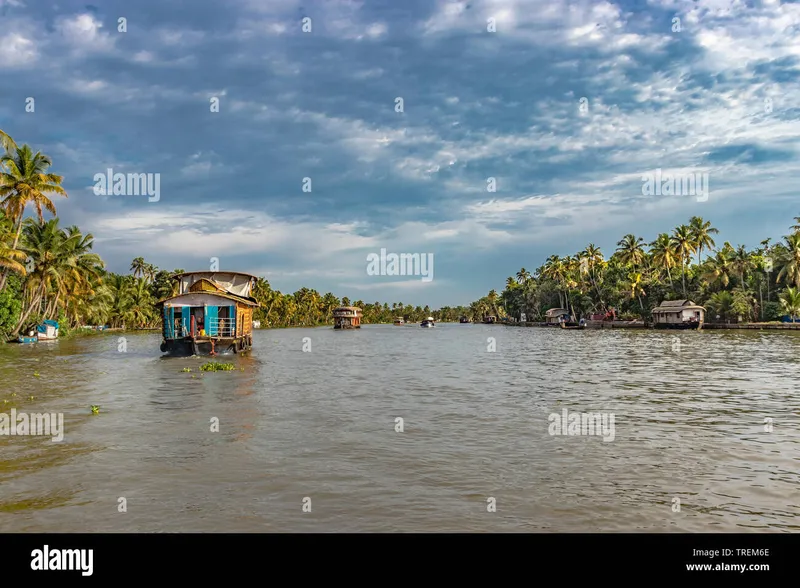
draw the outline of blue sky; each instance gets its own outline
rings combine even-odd
[[[571,255],[592,241],[610,256],[622,234],[632,232],[648,241],[697,214],[713,222],[724,240],[754,246],[765,237],[780,238],[800,212],[798,150],[800,123],[800,4],[774,1],[676,0],[622,2],[539,0],[370,0],[363,2],[340,0],[106,0],[96,5],[67,1],[0,0],[1,129],[53,157],[55,172],[64,175],[69,198],[56,200],[60,218],[96,236],[96,248],[112,271],[126,272],[135,255],[163,268],[206,269],[214,256],[223,268],[262,275],[284,293],[306,286],[356,299],[438,306],[470,303],[523,267],[533,271],[550,254]],[[367,275],[367,255],[386,252],[434,254],[434,279]],[[709,173],[710,193],[704,201],[690,195],[642,195],[642,176],[659,168],[679,174]],[[94,176],[110,167],[117,173],[160,173],[160,197],[95,195]],[[24,110],[28,97],[34,97],[35,112]],[[303,192],[303,178],[311,178],[311,192]],[[487,191],[489,177],[496,179],[496,192]],[[126,18],[126,32],[118,31],[119,18]],[[301,30],[307,16],[312,31]],[[219,113],[209,106],[219,97]]]

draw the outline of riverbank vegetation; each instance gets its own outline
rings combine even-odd
[[[664,300],[689,299],[707,308],[706,321],[769,322],[800,315],[800,217],[796,217],[787,235],[774,244],[769,237],[752,249],[725,241],[719,245],[719,231],[701,217],[692,217],[688,223],[675,228],[669,233],[661,233],[649,242],[634,234],[624,235],[608,258],[593,243],[572,256],[560,257],[554,254],[532,273],[523,268],[514,276],[508,278],[499,303],[501,310],[518,319],[523,312],[529,320],[542,320],[547,309],[557,307],[569,309],[577,318],[605,312],[613,308],[623,318],[649,320],[652,310]]]
[[[719,232],[708,221],[694,216],[687,224],[656,236],[649,242],[634,234],[624,235],[608,258],[594,243],[572,256],[551,256],[532,273],[523,268],[507,280],[503,292],[492,291],[469,305],[435,309],[398,303],[367,303],[304,287],[291,294],[276,291],[265,278],[258,278],[252,295],[259,304],[253,318],[266,327],[290,327],[332,324],[332,310],[338,306],[357,306],[363,309],[362,324],[389,323],[401,315],[407,322],[419,322],[432,315],[437,321],[458,321],[463,315],[476,322],[489,315],[518,318],[523,312],[529,320],[543,320],[547,308],[566,307],[578,318],[615,309],[619,318],[649,318],[651,309],[664,300],[688,298],[708,308],[707,321],[774,321],[785,315],[800,316],[800,216],[779,243],[766,238],[754,250],[725,241],[718,246]],[[107,271],[102,258],[93,251],[94,237],[75,226],[61,227],[53,199],[66,198],[62,177],[51,172],[52,160],[26,145],[19,146],[0,130],[0,143],[5,153],[0,159],[0,342],[51,318],[58,321],[64,334],[85,325],[106,325],[113,328],[139,329],[158,328],[161,322],[155,303],[176,293],[173,277],[183,269],[163,270],[139,257],[133,259],[127,276]],[[35,214],[26,218],[28,209]]]

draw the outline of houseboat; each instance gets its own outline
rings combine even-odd
[[[660,305],[652,310],[654,327],[658,329],[701,329],[704,322],[705,308],[695,304],[690,300],[681,300],[663,301]]]
[[[552,308],[547,310],[545,314],[547,326],[560,326],[562,322],[570,322],[571,316],[568,310],[561,308]]]
[[[579,319],[581,320],[577,323],[570,321],[562,321],[559,326],[563,329],[576,329],[578,330],[586,328],[586,319]]]
[[[333,310],[334,324],[334,329],[359,329],[362,315],[362,309],[357,307],[340,307]]]
[[[469,318],[465,316],[461,316],[459,320],[460,323],[465,324],[469,323],[471,322]]]
[[[403,326],[405,323],[405,321],[403,317],[399,317],[394,319],[393,324],[396,326]]]
[[[492,324],[496,323],[496,317],[494,316],[488,316],[484,317],[483,322],[485,324]]]
[[[420,324],[421,327],[426,328],[430,328],[435,327],[435,322],[433,317],[430,316],[426,318],[428,319],[423,320]]]
[[[213,355],[247,352],[252,346],[253,311],[259,305],[251,294],[257,278],[252,275],[239,272],[208,271],[185,272],[172,277],[178,282],[178,294],[156,303],[162,314],[162,336],[161,351],[172,356]]]

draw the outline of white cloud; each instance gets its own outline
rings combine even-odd
[[[0,70],[9,69],[31,65],[36,61],[38,54],[36,47],[33,40],[24,36],[18,32],[11,32],[5,36],[0,44]]]
[[[59,19],[56,24],[56,29],[69,47],[73,50],[80,53],[91,52],[108,52],[113,50],[116,38],[106,33],[102,32],[103,24],[92,15],[87,13]]]

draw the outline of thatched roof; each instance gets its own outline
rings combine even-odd
[[[160,308],[166,303],[175,301],[184,298],[190,298],[198,296],[209,296],[222,298],[234,301],[249,306],[257,307],[260,304],[253,299],[239,296],[224,291],[220,292],[199,291],[197,292],[189,292],[170,297],[156,302],[155,306]]]
[[[546,311],[546,316],[548,317],[552,317],[559,316],[565,314],[569,315],[569,311],[565,309],[561,308],[553,308]]]
[[[362,309],[358,307],[338,307],[333,310],[333,315],[346,316],[353,316],[362,314]]]
[[[196,271],[185,272],[171,276],[172,279],[178,279],[185,276],[197,274],[214,274],[233,275],[237,275],[246,276],[255,279],[259,279],[255,275],[247,273],[235,271],[209,270],[198,270]]]
[[[701,310],[705,311],[704,307],[697,305],[692,301],[687,299],[682,299],[680,300],[665,300],[657,307],[652,310],[653,313],[676,313],[685,310]]]
[[[685,299],[679,300],[666,300],[661,303],[659,307],[665,307],[663,308],[674,307],[682,307],[687,305],[695,305],[692,301]]]

